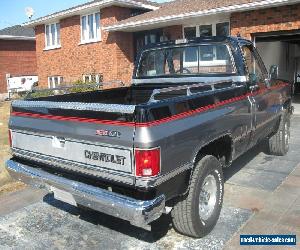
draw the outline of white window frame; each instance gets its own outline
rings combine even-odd
[[[198,51],[197,54],[197,61],[195,61],[187,62],[185,58],[186,58],[186,54],[184,50],[183,57],[183,67],[198,67],[199,57],[199,50],[198,46],[194,46],[196,47],[198,48],[197,51]],[[193,46],[189,46],[189,47],[193,47]]]
[[[228,23],[229,25],[229,36],[230,34],[230,21],[226,20],[222,20],[224,21],[210,22],[204,22],[200,24],[191,25],[183,26],[182,29],[183,38],[185,39],[185,34],[184,29],[190,27],[195,27],[196,29],[196,37],[200,37],[200,26],[207,25],[212,25],[212,36],[216,36],[216,28],[217,24],[224,23]],[[226,65],[226,61],[224,60],[214,60],[212,61],[206,61],[200,62],[200,65],[198,66],[209,66],[222,65],[222,64]],[[192,66],[196,63],[192,62],[185,62],[185,54],[182,56],[184,57],[183,66],[186,67]],[[214,51],[214,56],[216,56],[216,51]],[[200,56],[199,54],[198,52],[198,56]]]
[[[49,76],[48,79],[48,88],[51,88],[50,80],[52,80],[52,82],[53,88],[55,88],[62,84],[63,82],[63,76]],[[55,82],[55,78],[57,78],[57,86],[56,86]]]
[[[45,24],[45,28],[44,26],[45,32],[45,49],[43,50],[47,50],[61,48],[61,34],[60,29],[61,31],[60,22],[54,22],[52,23]],[[55,39],[55,43],[53,45],[52,42],[52,33],[51,26],[54,25],[55,25],[55,36],[54,34]],[[50,44],[47,43],[47,26],[49,26],[49,38]],[[60,35],[59,42],[57,42],[58,40],[57,24],[59,24],[59,31]]]
[[[98,84],[100,83],[101,75],[102,74],[84,74],[83,77],[83,81],[85,84],[85,80],[88,76],[89,80],[88,84],[89,83],[92,83],[92,78],[94,75],[96,79],[96,83]]]
[[[212,35],[215,36],[216,34],[216,28],[217,24],[224,23],[229,23],[229,36],[230,34],[230,21],[228,20],[223,20],[225,21],[209,22],[204,22],[200,24],[195,24],[182,26],[182,33],[184,40],[185,38],[185,36],[184,29],[190,27],[196,27],[196,37],[200,37],[200,26],[207,25],[212,25]]]
[[[80,44],[92,43],[101,41],[101,30],[102,32],[101,25],[101,15],[100,11],[95,12],[86,14],[80,16],[80,34],[81,40]],[[89,37],[89,33],[90,27],[89,29],[88,17],[89,15],[93,15],[93,31],[95,35],[95,37],[94,39],[90,39]],[[84,33],[84,38],[83,35],[83,27],[82,18],[85,17],[86,17],[86,30]],[[99,27],[97,30],[96,19],[96,14],[98,14],[99,12]]]

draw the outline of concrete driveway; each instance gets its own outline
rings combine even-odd
[[[224,248],[235,249],[239,247],[239,233],[261,233],[274,232],[278,229],[282,233],[294,233],[300,236],[300,151],[300,116],[294,116],[292,122],[292,134],[290,152],[285,156],[281,157],[269,156],[263,153],[261,146],[256,147],[234,162],[233,166],[225,171],[225,179],[226,177],[224,204],[219,222],[211,234],[202,239],[192,239],[176,233],[172,228],[169,216],[164,216],[154,224],[152,232],[137,228],[124,221],[97,212],[83,210],[55,200],[52,196],[27,188],[21,191],[6,195],[0,196],[0,249],[42,249],[46,248],[55,249],[179,249],[220,249]],[[281,215],[277,215],[280,211]]]

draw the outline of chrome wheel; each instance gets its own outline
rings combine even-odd
[[[214,210],[216,204],[217,198],[217,182],[214,176],[213,175],[209,175],[204,179],[203,184],[200,192],[199,203],[199,215],[202,220],[208,220],[212,214]]]

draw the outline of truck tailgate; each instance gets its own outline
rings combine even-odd
[[[129,184],[134,184],[133,167],[133,140],[135,125],[133,118],[134,108],[126,109],[125,105],[120,105],[120,110],[115,104],[113,109],[108,107],[97,105],[98,109],[89,104],[56,103],[52,102],[48,104],[41,104],[37,101],[18,101],[12,103],[12,110],[10,122],[10,126],[12,139],[12,151],[15,156],[37,162],[41,162],[50,166],[76,172],[111,179]],[[115,120],[102,119],[101,117],[106,118],[105,114],[106,109]],[[124,113],[127,119],[124,120]],[[75,108],[80,106],[80,110]]]

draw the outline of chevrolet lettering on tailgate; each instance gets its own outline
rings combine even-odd
[[[126,157],[124,157],[119,155],[115,155],[98,152],[86,150],[85,149],[84,154],[86,159],[87,159],[104,162],[109,162],[114,163],[120,165],[124,165],[124,164]]]

